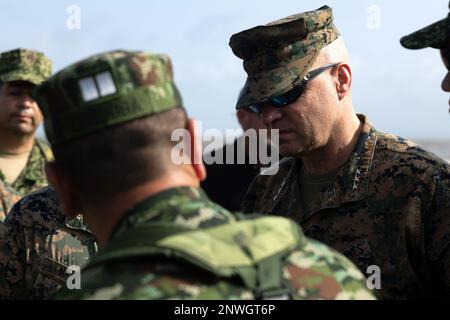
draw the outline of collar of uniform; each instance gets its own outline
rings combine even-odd
[[[9,211],[13,204],[19,201],[21,197],[20,196],[15,190],[8,186],[0,179],[0,224],[6,217],[6,213],[7,215]]]
[[[44,151],[43,147],[37,139],[36,139],[30,154],[29,158],[25,167],[16,180],[12,185],[15,186],[23,181],[29,181],[33,182],[39,180],[40,176],[36,175],[35,166],[38,165],[42,168],[44,161],[47,157]]]
[[[318,211],[325,209],[336,208],[340,206],[344,203],[362,200],[366,197],[369,183],[369,175],[376,144],[378,133],[369,122],[366,116],[358,113],[358,117],[363,125],[362,129],[355,147],[347,163],[338,171],[335,183],[324,192],[318,195],[313,202],[300,209],[301,212],[294,215],[301,221],[303,221]],[[299,193],[298,178],[302,164],[301,158],[297,158],[291,167],[286,177],[289,181],[283,182],[282,188],[292,188],[292,190],[284,190],[279,192],[287,195],[291,195]],[[276,197],[280,200],[283,196]]]
[[[374,128],[365,115],[359,114],[357,115],[363,125],[358,141],[347,164],[342,169],[338,174],[343,182],[342,195],[343,195],[342,202],[348,202],[361,200],[366,196],[368,188],[370,171],[374,154],[378,136],[378,131]]]
[[[126,211],[125,213],[111,232],[110,239],[116,237],[129,228],[141,223],[160,221],[172,223],[181,216],[177,210],[182,204],[196,200],[203,202],[210,202],[209,198],[201,188],[189,187],[175,187],[163,191],[154,195],[149,196]],[[189,215],[193,211],[198,209],[195,205],[185,214]]]

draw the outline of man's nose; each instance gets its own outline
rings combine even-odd
[[[19,102],[21,107],[24,108],[32,108],[33,104],[35,103],[35,101],[31,95],[32,94],[26,93],[22,93],[20,96],[20,98]]]
[[[282,117],[282,111],[278,108],[274,107],[267,103],[266,103],[262,105],[262,111],[260,116],[262,121],[267,127],[271,127],[272,124],[276,121],[281,119]]]
[[[450,70],[445,77],[442,82],[442,86],[441,84],[442,89],[446,92],[450,92]]]

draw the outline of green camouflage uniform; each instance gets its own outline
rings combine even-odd
[[[11,51],[0,53],[0,82],[21,81],[27,81],[35,85],[39,84],[46,80],[51,74],[52,63],[43,53],[25,49],[17,49]],[[47,185],[47,180],[44,171],[44,165],[45,161],[51,159],[52,155],[50,149],[46,143],[36,139],[30,154],[27,164],[11,187],[23,196],[31,192]],[[0,179],[6,184],[3,174],[0,169]]]
[[[52,158],[51,150],[48,145],[44,142],[36,139],[33,147],[30,154],[29,158],[25,167],[11,186],[15,190],[22,196],[32,192],[41,188],[47,186],[48,182],[44,170],[44,166],[45,162]],[[0,169],[0,180],[3,180],[6,185],[6,182],[2,179],[3,175]]]
[[[119,259],[106,263],[99,263],[86,269],[81,273],[82,279],[81,290],[63,290],[57,295],[57,299],[255,299],[255,293],[240,282],[231,280],[225,276],[220,277],[211,272],[197,268],[179,258],[163,259],[164,255],[147,257],[143,256],[126,259]],[[308,240],[302,236],[299,247],[284,258],[282,269],[278,272],[286,292],[276,292],[277,297],[284,293],[294,299],[371,299],[372,295],[366,287],[362,274],[341,255],[314,241]],[[210,201],[201,189],[182,187],[171,189],[150,197],[127,212],[125,218],[120,222],[110,240],[111,244],[117,239],[121,240],[126,232],[133,231],[141,227],[162,224],[169,224],[196,231],[208,229],[235,222],[237,218],[226,210]],[[213,243],[199,243],[197,247],[199,251],[202,246],[214,251]],[[251,242],[251,238],[245,241]]]
[[[8,186],[6,186],[0,179],[0,224],[4,220],[12,205],[20,199],[20,195],[13,189]]]
[[[450,176],[449,165],[439,158],[421,149],[411,142],[396,136],[379,132],[366,120],[365,116],[359,115],[363,128],[356,145],[348,161],[338,172],[334,183],[317,194],[312,202],[303,205],[299,181],[302,165],[302,158],[287,158],[280,161],[277,174],[257,176],[250,187],[243,205],[244,212],[257,212],[290,217],[301,225],[306,236],[319,240],[342,253],[359,267],[362,272],[371,275],[373,266],[378,266],[381,272],[381,289],[374,292],[381,298],[448,297],[450,293]],[[292,16],[266,25],[247,30],[232,36],[230,43],[234,53],[244,61],[244,67],[248,75],[244,94],[239,100],[236,107],[241,108],[260,103],[287,92],[305,77],[320,49],[333,41],[339,35],[333,23],[331,9],[325,6],[315,11]]]
[[[360,116],[365,125],[350,159],[338,172],[334,184],[316,196],[314,201],[306,206],[302,205],[298,180],[302,165],[301,158],[286,158],[280,165],[276,176],[260,175],[252,182],[243,205],[243,212],[261,212],[289,217],[299,222],[307,236],[327,244],[342,253],[365,272],[370,265],[378,265],[381,271],[381,289],[378,296],[385,299],[447,296],[450,292],[450,166],[443,160],[421,149],[412,142],[396,136],[380,132],[373,128],[364,117]]]
[[[0,299],[46,299],[57,291],[64,284],[68,276],[67,267],[72,265],[81,266],[85,265],[88,259],[96,253],[97,249],[95,238],[83,222],[82,218],[68,220],[62,212],[56,194],[52,188],[47,187],[22,198],[11,210],[4,223],[0,225]]]
[[[106,246],[88,264],[81,273],[81,289],[62,290],[54,297],[58,299],[107,299],[218,298],[237,299],[281,296],[294,298],[359,299],[373,299],[361,273],[341,255],[316,242],[307,240],[296,225],[288,219],[275,217],[270,220],[246,220],[240,223],[234,215],[209,200],[200,188],[179,187],[166,190],[150,196],[124,213],[122,219],[115,227]],[[95,56],[73,65],[61,71],[36,90],[37,98],[45,116],[45,128],[52,146],[82,138],[86,135],[139,118],[166,111],[182,105],[181,98],[174,83],[170,60],[166,56],[135,52],[116,51]]]
[[[95,239],[81,219],[67,221],[60,208],[58,200],[52,188],[44,188],[25,197],[12,208],[4,223],[0,225],[0,299],[46,299],[57,290],[69,275],[66,271],[68,266],[73,265],[82,266],[97,250]],[[0,221],[4,219],[7,211],[19,199],[19,195],[24,195],[48,185],[44,172],[44,162],[52,159],[51,150],[47,144],[36,139],[26,166],[11,187],[6,185],[1,193],[3,209],[0,213]],[[23,49],[19,49],[3,53],[0,57],[0,81],[27,81],[37,85],[46,80],[51,75],[51,62],[41,53]]]

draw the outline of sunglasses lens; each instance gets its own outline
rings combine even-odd
[[[288,105],[300,98],[304,90],[304,89],[308,82],[327,70],[339,64],[334,62],[333,64],[329,64],[322,67],[314,70],[309,73],[300,83],[295,86],[289,91],[268,100],[268,102],[274,107],[283,107]],[[262,109],[260,105],[250,105],[249,109],[257,113],[261,113]]]
[[[293,102],[298,99],[301,95],[303,91],[303,85],[298,85],[300,86],[295,87],[289,91],[279,96],[275,97],[270,100],[271,105],[275,107],[282,107],[287,105]]]
[[[271,99],[270,102],[271,105],[275,107],[282,107],[290,103],[286,98],[286,96],[284,95],[282,95]]]
[[[249,108],[248,109],[255,113],[261,113],[261,109],[259,105],[251,105],[247,107]]]

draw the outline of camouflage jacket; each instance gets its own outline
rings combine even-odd
[[[188,263],[176,259],[173,254],[165,258],[142,256],[127,258],[117,255],[120,249],[114,249],[109,251],[112,256],[116,255],[120,259],[96,264],[93,268],[89,264],[81,273],[81,290],[62,290],[56,295],[55,299],[254,299],[254,293],[238,282],[212,274],[208,270],[194,267]],[[284,282],[291,290],[293,298],[302,299],[369,299],[374,298],[367,288],[363,276],[347,259],[317,242],[307,240],[302,236],[304,242],[301,248],[292,252],[277,269]],[[115,228],[109,242],[108,246],[127,241],[128,237],[120,237],[125,234],[135,237],[137,230],[143,226],[156,226],[156,230],[168,225],[204,232],[211,228],[226,225],[236,221],[239,214],[234,215],[216,204],[210,201],[201,189],[186,187],[180,187],[167,190],[152,196],[130,209]],[[202,243],[208,247],[209,254],[218,257],[226,252],[217,250],[209,243]],[[135,246],[152,233],[146,232],[137,236]],[[105,247],[92,262],[100,256],[109,247]],[[186,242],[181,242],[181,246],[187,246]],[[134,253],[137,247],[132,246]],[[194,246],[194,250],[198,250],[198,246]]]
[[[358,115],[364,126],[350,159],[339,171],[334,184],[317,195],[314,201],[302,207],[299,185],[299,175],[302,164],[300,158],[287,158],[280,162],[279,171],[274,175],[257,176],[250,187],[243,205],[243,212],[260,212],[291,217],[301,225],[306,235],[330,246],[342,253],[351,260],[365,273],[370,265],[379,266],[381,273],[381,289],[376,291],[379,297],[387,299],[449,296],[450,292],[450,167],[446,162],[405,139],[375,130],[363,115]]]
[[[61,285],[65,285],[66,278],[70,275],[67,271],[67,267],[72,265],[83,266],[91,256],[95,254],[97,250],[95,238],[83,222],[82,218],[69,220],[65,216],[61,211],[55,192],[48,187],[27,195],[15,204],[0,227],[0,299],[45,299],[56,292]]]
[[[46,160],[50,160],[52,158],[52,154],[51,150],[48,145],[44,142],[36,139],[27,163],[25,167],[11,186],[15,190],[23,196],[31,192],[41,188],[48,184],[44,170],[44,165]],[[0,180],[4,180],[4,175],[0,170]]]
[[[0,224],[4,220],[11,207],[20,199],[20,194],[8,186],[5,185],[1,179],[0,182]]]

